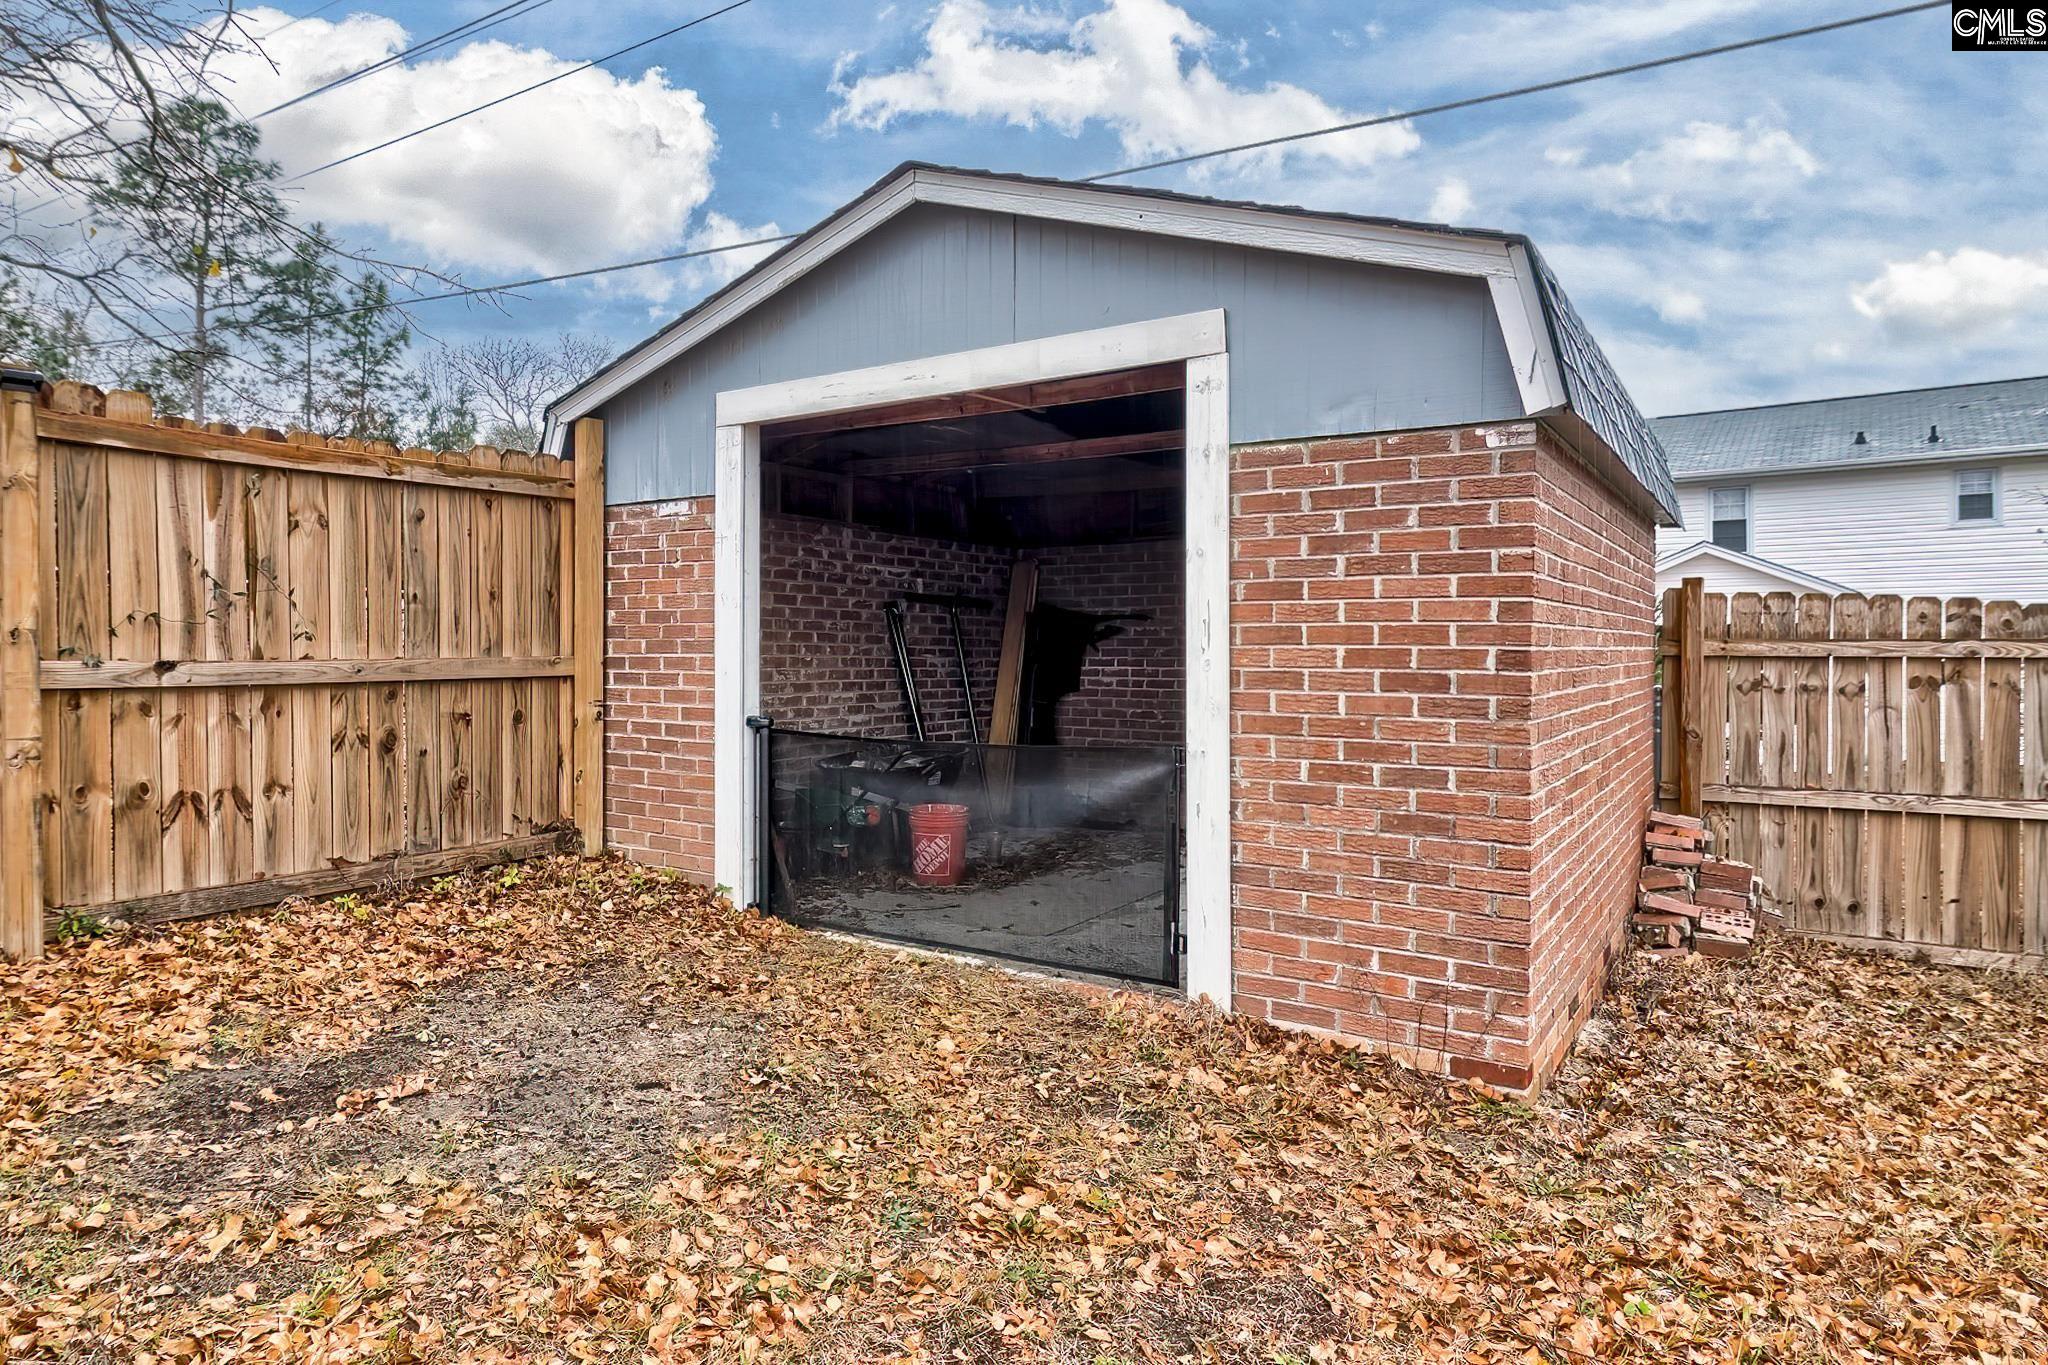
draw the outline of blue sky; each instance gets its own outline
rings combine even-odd
[[[1707,0],[1239,5],[1190,0],[1089,0],[1028,4],[760,1],[595,71],[306,181],[298,202],[354,243],[486,283],[807,226],[906,158],[1069,177],[1341,118],[1385,112],[1847,15],[1876,0]],[[1528,232],[1544,249],[1641,404],[1652,413],[2048,372],[2048,54],[1952,54],[1943,10],[1233,162],[1151,174],[1132,183]],[[555,0],[479,39],[264,121],[266,149],[290,171],[316,164],[656,32],[715,4]],[[500,305],[438,304],[419,313],[429,333],[594,331],[623,346],[724,279],[725,268],[699,263],[544,289]],[[494,6],[385,0],[376,8],[341,4],[265,38],[265,59],[230,70],[245,113]]]

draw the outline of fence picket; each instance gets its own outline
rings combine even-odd
[[[330,657],[333,641],[330,597],[331,551],[329,542],[328,479],[322,474],[293,472],[287,482],[290,549],[291,600],[294,608],[293,657],[307,659]],[[322,864],[333,839],[332,703],[328,686],[307,686],[292,689],[292,778],[294,793],[294,838],[297,854],[296,870],[309,870]]]
[[[1831,810],[1823,813],[1826,871],[1822,884],[1823,905],[1820,920],[1829,932],[1868,935],[1873,928],[1868,913],[1872,893],[1864,878],[1864,812]],[[1823,785],[1831,790],[1858,791],[1868,788],[1868,763],[1866,754],[1868,665],[1863,659],[1840,658],[1833,661],[1833,679],[1828,720],[1829,750]],[[1860,595],[1845,595],[1831,601],[1830,637],[1849,642],[1866,638],[1869,633],[1868,603]]]
[[[204,658],[206,594],[203,577],[204,469],[199,461],[168,459],[157,461],[158,547],[158,576],[161,604],[158,613],[161,657],[185,660]]]
[[[251,617],[249,608],[247,500],[236,470],[221,464],[189,462],[197,466],[203,519],[200,574],[205,633],[201,657],[214,660],[245,659],[252,656]]]
[[[474,839],[500,840],[509,834],[504,773],[506,753],[505,718],[506,684],[489,681],[472,684],[472,785],[474,793]],[[484,657],[503,657],[506,643],[504,524],[501,505],[510,500],[485,489],[472,498],[476,620],[474,654]],[[492,447],[477,447],[470,452],[470,465],[487,471],[503,468],[501,452]]]
[[[1903,659],[1879,658],[1864,660],[1866,687],[1864,746],[1867,790],[1878,794],[1903,791],[1904,729],[1901,702],[1904,672]],[[1903,816],[1889,812],[1871,812],[1866,815],[1863,877],[1871,932],[1879,938],[1904,939],[1906,930],[1903,884]],[[1869,633],[1872,639],[1891,641],[1904,639],[1904,604],[1897,595],[1882,595],[1869,599],[1867,610]]]
[[[1724,657],[1708,657],[1702,661],[1706,677],[1701,712],[1703,739],[1703,785],[1714,786],[1731,782],[1730,716],[1735,680],[1734,661]],[[1725,642],[1730,635],[1729,599],[1725,594],[1707,593],[1703,599],[1703,633],[1706,643]],[[1738,836],[1733,826],[1743,808],[1708,800],[1702,812],[1714,832],[1717,847],[1728,848]]]
[[[2048,955],[2048,819],[2029,821],[2021,829],[2022,861],[2019,917],[2022,923],[2023,952],[2037,956]],[[2048,800],[2048,662],[2035,657],[2023,665],[2022,708],[2026,728],[2022,739],[2021,796],[2030,800]],[[2030,604],[2023,609],[2020,628],[2021,637],[2033,641],[2048,641],[2048,604]]]
[[[1795,758],[1794,785],[1807,791],[1827,786],[1830,658],[1800,657],[1789,668],[1793,693]],[[1791,883],[1798,888],[1797,923],[1806,926],[1828,925],[1830,906],[1826,885],[1827,813],[1818,809],[1793,809],[1787,836]],[[1801,594],[1795,607],[1794,638],[1807,641],[1828,641],[1830,634],[1830,599],[1823,594]]]
[[[1908,657],[1904,660],[1905,726],[1902,787],[1906,792],[1936,794],[1941,788],[1941,736],[1943,661],[1937,657]],[[1905,938],[1915,942],[1941,943],[1944,916],[1939,861],[1941,854],[1941,816],[1915,813],[1903,817]],[[1913,641],[1940,640],[1943,626],[1942,605],[1938,598],[1914,597],[1906,605],[1906,639]]]
[[[1775,656],[1760,661],[1761,726],[1759,747],[1762,784],[1774,788],[1790,788],[1797,784],[1797,698],[1793,663]],[[1793,834],[1793,812],[1781,806],[1760,811],[1757,867],[1767,887],[1767,895],[1779,912],[1792,916],[1799,912],[1799,891]],[[1794,595],[1780,592],[1764,596],[1761,622],[1762,638],[1769,642],[1797,639],[1797,610]]]
[[[1730,758],[1726,738],[1731,686],[1731,662],[1723,657],[1703,661],[1705,677],[1702,689],[1703,783],[1716,785],[1728,782]],[[1728,637],[1728,599],[1724,594],[1708,593],[1703,598],[1703,634],[1708,641],[1725,641]]]
[[[476,652],[476,588],[473,498],[452,494],[441,501],[440,614],[440,651],[443,658],[468,657]],[[445,763],[441,795],[444,844],[451,846],[467,844],[475,839],[474,752],[475,688],[468,683],[449,683],[439,689],[440,744]],[[441,458],[449,468],[469,468],[468,454],[451,452]]]
[[[1982,726],[1982,660],[1973,658],[1944,658],[1941,667],[1942,750],[1940,762],[1940,791],[1942,795],[1967,796],[1977,794]],[[1981,907],[1975,895],[1982,870],[1973,868],[1972,820],[1967,817],[1943,816],[1940,833],[1942,942],[1951,946],[1978,941],[1982,932]],[[1973,598],[1953,598],[1944,603],[1944,640],[1973,640],[1983,638],[1981,602]]]
[[[1965,828],[1965,886],[1976,928],[1968,943],[1999,952],[2020,952],[2024,945],[2024,919],[2019,905],[2021,828],[2019,822],[1971,818]],[[2022,662],[2014,658],[1983,659],[1980,691],[1982,714],[1974,795],[2014,799],[2021,794],[2021,724]],[[2018,640],[2022,632],[2022,607],[2014,601],[1993,601],[1984,605],[1982,635],[1987,640]]]
[[[436,683],[406,684],[402,698],[402,764],[406,795],[405,846],[412,852],[435,851],[442,847],[441,747]],[[403,644],[405,657],[417,658],[440,656],[440,493],[433,489],[407,485],[401,492],[405,540],[405,610]]]
[[[330,656],[339,659],[370,658],[371,563],[368,485],[354,479],[332,479],[328,491]],[[371,843],[371,683],[331,688],[328,726],[332,780],[332,831],[329,857],[334,860],[360,862],[369,859]]]
[[[1764,693],[1768,680],[1761,660],[1731,657],[1727,659],[1730,681],[1730,783],[1753,788],[1763,784],[1761,753]],[[1730,598],[1729,641],[1763,641],[1763,597],[1754,593],[1739,593]],[[1753,805],[1739,805],[1730,813],[1730,845],[1752,851],[1752,861],[1759,857],[1762,844],[1762,809]]]
[[[539,564],[543,556],[536,553],[534,499],[506,498],[499,501],[501,566],[499,579],[503,600],[503,637],[505,652],[514,657],[534,657],[537,653],[535,624],[539,593]],[[533,831],[531,796],[534,763],[528,717],[532,706],[532,686],[524,680],[513,680],[502,689],[503,757],[501,764],[504,826],[514,838]],[[507,471],[531,472],[535,459],[523,452],[503,451],[502,464]]]
[[[126,547],[126,552],[109,556],[110,634],[105,655],[110,660],[154,661],[160,657],[157,481],[152,457],[116,450],[107,457],[109,544]],[[139,691],[110,697],[114,844],[114,897],[122,899],[159,894],[163,890],[160,806],[159,698]]]
[[[255,702],[252,688],[225,687],[204,689],[204,707],[207,729],[207,821],[209,885],[228,884],[249,880],[256,872],[254,789],[251,710]]]
[[[256,789],[254,853],[256,874],[267,877],[291,873],[298,869],[296,808],[292,766],[294,753],[292,689],[280,687],[254,689],[251,728],[252,776]]]

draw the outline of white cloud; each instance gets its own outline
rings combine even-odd
[[[1476,72],[1500,75],[1502,54],[1510,54],[1516,71],[1592,65],[1594,59],[1614,52],[1671,38],[1697,27],[1780,7],[1784,0],[1630,0],[1627,4],[1578,2],[1536,8],[1448,10],[1445,22],[1422,31],[1402,46],[1418,60],[1425,60],[1438,77]]]
[[[1940,335],[1959,339],[2003,330],[2037,309],[2048,313],[2048,252],[2009,256],[1971,246],[1946,254],[1933,250],[1916,259],[1889,262],[1878,277],[1852,290],[1849,299],[1859,313],[1881,324],[1887,331],[1908,336]]]
[[[659,250],[678,241],[710,193],[717,135],[696,92],[672,85],[658,67],[629,80],[592,68],[501,106],[310,178],[290,194],[299,216],[342,227],[375,229],[434,265],[548,273]],[[264,153],[291,175],[570,69],[578,63],[541,50],[486,40],[454,49],[444,58],[397,65],[260,121]],[[278,30],[255,52],[226,58],[217,72],[240,111],[248,115],[403,48],[408,35],[395,20],[357,13],[336,23],[311,18]],[[262,32],[287,16],[260,9],[250,12],[252,27]]]
[[[1438,184],[1425,214],[1430,221],[1452,224],[1465,220],[1472,210],[1474,201],[1468,184],[1462,178],[1449,177]]]
[[[1277,82],[1258,89],[1234,87],[1198,56],[1214,43],[1213,33],[1167,0],[1109,0],[1108,6],[1071,23],[1059,14],[1026,9],[994,11],[980,0],[943,0],[924,35],[926,51],[913,65],[834,85],[840,100],[833,122],[877,130],[905,117],[932,114],[998,120],[1028,128],[1044,123],[1073,136],[1094,121],[1116,130],[1125,155],[1135,160],[1167,156],[1344,122],[1362,116],[1339,109],[1301,87]],[[1325,137],[1244,158],[1271,167],[1288,154],[1355,170],[1419,147],[1421,138],[1405,123]]]
[[[1656,309],[1660,318],[1668,323],[1693,323],[1703,320],[1706,315],[1705,301],[1700,295],[1688,290],[1671,288],[1661,291],[1656,300]]]
[[[1562,147],[1545,154],[1554,166],[1579,169],[1588,192],[1609,211],[1670,222],[1700,221],[1732,214],[1752,218],[1770,217],[1779,201],[1818,173],[1821,164],[1788,129],[1752,121],[1742,127],[1702,120],[1688,123],[1684,129],[1613,163],[1585,163]]]

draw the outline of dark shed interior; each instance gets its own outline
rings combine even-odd
[[[1017,574],[1036,579],[1018,686],[1016,739],[1036,743],[1180,742],[1183,728],[1183,455],[1181,366],[1165,366],[955,396],[771,426],[763,430],[762,708],[780,724],[852,734],[911,738],[921,719],[926,739],[987,739],[996,720],[1005,626]],[[915,718],[891,635],[891,612],[899,622],[917,701]]]
[[[1171,986],[1178,970],[1179,763],[1184,724],[1183,368],[1170,366],[968,394],[763,428],[761,655],[774,866],[768,904],[799,922]]]

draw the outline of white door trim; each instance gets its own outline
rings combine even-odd
[[[1177,361],[1186,362],[1186,746],[1187,868],[1182,897],[1187,993],[1228,1011],[1231,1001],[1229,758],[1229,374],[1223,310],[1210,311],[719,393],[716,408],[714,785],[716,877],[742,904],[754,899],[761,851],[755,847],[756,762],[746,719],[760,708],[760,426],[765,423],[988,387],[1007,386]]]
[[[883,403],[931,398],[991,387],[1002,387],[1170,362],[1224,352],[1224,310],[1215,309],[723,392],[716,395],[716,421],[720,427],[785,420],[859,409]]]

